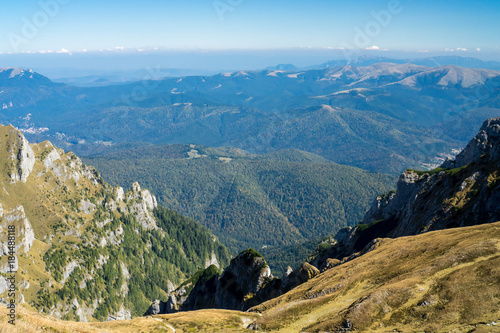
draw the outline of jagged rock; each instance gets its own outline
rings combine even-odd
[[[232,259],[229,265],[221,275],[216,266],[212,265],[206,269],[199,275],[197,281],[193,281],[194,285],[190,291],[186,293],[186,289],[191,285],[184,285],[170,294],[169,300],[163,306],[163,313],[171,313],[179,311],[187,311],[208,308],[213,308],[239,310],[245,310],[264,301],[280,295],[282,293],[281,280],[273,277],[270,270],[263,257],[253,249],[249,249],[240,253],[239,255]]]
[[[281,279],[283,280],[281,281],[285,281],[290,275],[293,271],[293,269],[289,266],[287,266],[287,267]]]
[[[116,201],[123,201],[125,197],[125,195],[124,191],[122,187],[118,187],[115,189],[115,193]]]
[[[179,311],[179,305],[177,304],[177,300],[175,295],[173,294],[171,295],[170,295],[168,300],[165,305],[165,312],[168,313],[174,313],[178,311]]]
[[[305,262],[297,269],[292,272],[283,283],[285,289],[292,289],[297,286],[317,276],[320,272],[317,268],[310,264]]]
[[[341,264],[341,261],[337,259],[329,258],[327,259],[326,259],[325,263],[320,267],[320,271],[323,272],[327,270],[337,266]]]
[[[145,314],[146,315],[154,315],[167,313],[165,310],[165,303],[160,301],[161,300],[155,300],[151,305]]]
[[[453,160],[449,160],[443,163],[442,168],[447,168],[451,169],[455,168],[459,168],[478,160],[484,154],[488,153],[490,160],[496,161],[500,161],[500,118],[493,118],[485,121],[476,137],[470,141],[464,150]]]
[[[80,174],[75,167],[76,164],[73,162],[74,165],[66,166],[62,160],[61,156],[59,152],[55,147],[46,157],[43,161],[44,166],[49,170],[51,170],[60,180],[64,181],[70,179],[74,179],[77,183],[80,178]],[[49,143],[46,145],[51,147],[53,146]]]
[[[79,204],[79,209],[84,212],[84,213],[89,215],[93,213],[95,211],[96,207],[96,205],[92,203],[88,200],[84,200],[82,199]]]
[[[150,211],[157,207],[157,202],[156,197],[151,194],[148,190],[142,190],[139,184],[136,182],[132,184],[132,191],[127,194],[127,201],[133,201],[129,208],[130,213],[135,214],[138,220],[145,229],[157,229],[158,227],[154,218]]]
[[[212,252],[211,258],[206,260],[205,264],[205,268],[207,268],[212,265],[217,266],[215,267],[220,268],[220,266],[219,264],[216,256],[215,253]]]
[[[4,230],[0,236],[0,240],[2,244],[1,251],[3,255],[8,255],[7,240],[7,234],[6,232],[8,225],[16,225],[16,238],[15,253],[19,253],[20,250],[25,253],[27,253],[31,247],[35,238],[34,231],[32,227],[30,222],[27,217],[23,206],[17,206],[15,209],[8,211],[3,214],[3,210],[2,208],[3,221],[0,221],[0,231]]]

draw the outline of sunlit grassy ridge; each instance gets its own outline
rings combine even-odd
[[[350,328],[360,331],[375,331],[386,332],[395,329],[405,331],[447,331],[460,328],[467,331],[479,325],[489,332],[500,329],[493,326],[484,326],[500,319],[500,223],[432,232],[423,235],[382,240],[375,250],[354,260],[329,270],[286,294],[251,309],[264,315],[256,322],[263,331],[312,332],[337,331]]]
[[[67,321],[57,320],[51,317],[27,310],[23,308],[18,309],[18,318],[14,327],[6,321],[7,310],[4,306],[0,306],[0,332],[4,333],[30,333],[53,332],[78,333],[96,333],[100,332],[115,333],[134,333],[157,332],[171,333],[198,332],[250,332],[246,328],[250,323],[259,317],[259,314],[224,310],[206,310],[148,317],[136,318],[132,320],[124,321],[82,323]]]

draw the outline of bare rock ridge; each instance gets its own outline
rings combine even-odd
[[[21,181],[25,183],[33,168],[35,161],[35,155],[33,151],[28,142],[21,133],[16,131],[16,133],[7,137],[7,151],[11,153],[9,157],[12,162],[12,166],[10,172],[10,177],[13,182]],[[12,128],[11,131],[15,129]]]
[[[375,238],[388,237],[393,238],[419,234],[428,231],[496,222],[500,219],[500,189],[500,118],[493,118],[485,121],[479,132],[453,161],[445,161],[438,169],[426,171],[407,170],[400,175],[396,190],[376,198],[361,224],[351,230],[347,230],[347,235],[339,238],[337,243],[328,250],[315,258],[312,263],[318,267],[324,266],[328,257],[345,261],[367,251],[374,246]]]

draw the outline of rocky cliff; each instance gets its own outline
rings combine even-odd
[[[158,206],[155,196],[135,183],[129,191],[105,183],[96,170],[83,164],[77,156],[56,148],[48,141],[30,145],[21,132],[11,126],[0,126],[0,278],[0,303],[10,302],[13,297],[8,295],[10,283],[7,278],[14,274],[16,278],[15,298],[18,304],[26,303],[39,310],[60,318],[87,321],[94,319],[125,319],[143,313],[149,306],[148,298],[164,297],[191,274],[213,262],[225,264],[229,261],[229,253],[208,231],[193,221]],[[179,239],[181,229],[188,229],[197,240]]]
[[[312,262],[319,267],[325,264],[327,258],[347,259],[354,254],[367,250],[374,246],[374,239],[381,237],[398,237],[418,234],[429,231],[495,222],[500,220],[500,191],[499,187],[500,179],[500,117],[486,120],[477,135],[455,159],[446,161],[437,169],[426,171],[407,170],[400,176],[396,191],[384,195],[378,196],[365,216],[363,223],[348,232],[343,237],[339,237],[339,242],[316,257]]]

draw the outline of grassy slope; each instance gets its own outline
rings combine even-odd
[[[263,312],[263,317],[257,321],[265,331],[281,330],[286,332],[309,331],[334,331],[350,326],[361,331],[387,332],[395,329],[405,331],[447,331],[456,328],[467,331],[478,324],[490,333],[494,327],[483,325],[500,319],[500,222],[472,227],[438,231],[416,236],[393,239],[384,239],[375,250],[350,262],[329,270],[286,294],[254,308],[253,311]]]
[[[16,310],[18,316],[15,327],[7,323],[7,310],[4,306],[0,306],[0,332],[25,333],[58,332],[67,332],[75,333],[79,332],[92,333],[102,332],[113,333],[132,333],[155,332],[175,333],[192,332],[249,332],[246,328],[250,323],[259,317],[258,314],[224,310],[203,310],[192,312],[150,317],[142,317],[127,321],[98,322],[90,323],[82,323],[57,320],[51,317],[34,312],[21,307]]]
[[[375,250],[354,260],[329,270],[286,294],[252,309],[250,313],[215,310],[207,310],[135,319],[131,321],[83,324],[79,323],[54,321],[47,317],[21,310],[20,324],[15,332],[41,332],[42,325],[56,332],[68,331],[75,332],[132,332],[147,331],[170,332],[167,323],[179,332],[234,332],[243,331],[242,323],[257,319],[261,331],[304,332],[336,331],[351,324],[356,331],[385,332],[396,330],[406,332],[421,331],[444,332],[500,332],[500,325],[491,323],[500,319],[500,222],[492,224],[430,232],[422,235],[392,239],[383,239]],[[5,309],[0,306],[0,330],[6,328]],[[261,317],[253,312],[262,312]]]

